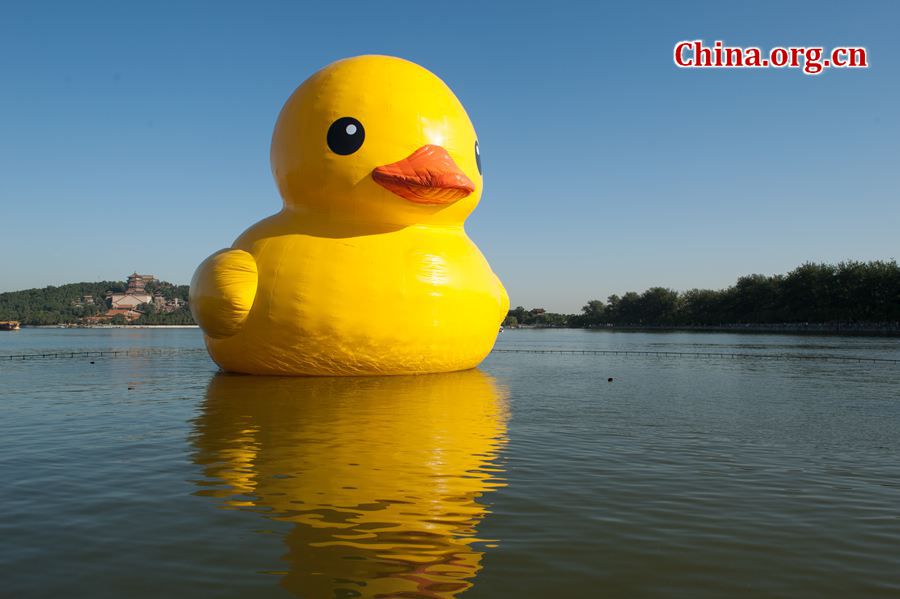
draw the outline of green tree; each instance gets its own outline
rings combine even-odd
[[[724,316],[724,293],[720,291],[701,289],[691,289],[683,294],[679,319],[680,324],[695,325],[718,325],[728,321]]]
[[[678,292],[662,287],[652,287],[641,294],[638,303],[639,321],[644,324],[663,325],[675,325],[679,303]]]
[[[530,318],[530,314],[523,306],[518,306],[509,313],[516,318],[519,324],[527,324],[527,322]]]
[[[606,321],[606,307],[602,301],[598,300],[589,300],[586,305],[582,307],[583,318],[580,322],[584,323],[580,326],[598,326],[604,324]]]
[[[641,296],[632,290],[624,294],[618,302],[616,308],[616,324],[630,325],[651,324],[645,321],[642,314]]]

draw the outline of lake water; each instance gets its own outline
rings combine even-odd
[[[455,597],[872,597],[900,595],[900,364],[769,358],[514,353],[494,352],[477,371],[416,377],[321,379],[261,378],[217,374],[196,329],[165,330],[28,329],[0,334],[0,568],[4,595],[36,597]],[[900,358],[900,339],[510,329],[500,336],[497,349],[577,349]],[[139,349],[133,356],[3,360],[14,353]]]

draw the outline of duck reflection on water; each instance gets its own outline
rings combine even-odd
[[[196,422],[195,459],[210,479],[197,494],[221,498],[226,506],[260,512],[268,517],[296,524],[286,537],[288,566],[281,585],[296,595],[312,597],[354,596],[369,597],[453,597],[472,586],[480,566],[485,540],[477,537],[476,527],[488,511],[482,495],[504,485],[499,457],[506,440],[506,392],[488,375],[476,369],[453,373],[417,376],[366,378],[282,378],[217,374],[210,382],[202,412]]]

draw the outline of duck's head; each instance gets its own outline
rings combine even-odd
[[[480,151],[474,128],[459,100],[442,80],[422,67],[399,58],[369,55],[340,60],[311,75],[288,99],[275,126],[271,149],[272,169],[286,208],[337,222],[368,222],[398,225],[429,224],[461,225],[478,203],[482,190]]]

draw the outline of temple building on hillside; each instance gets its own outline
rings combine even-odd
[[[131,310],[142,304],[153,302],[154,298],[146,290],[146,284],[156,280],[154,276],[150,275],[142,275],[135,272],[128,277],[126,289],[123,293],[112,293],[108,294],[111,309],[116,310]]]
[[[117,317],[123,317],[128,324],[149,313],[171,313],[185,308],[188,302],[178,297],[171,297],[167,298],[165,294],[174,295],[181,292],[169,283],[162,284],[152,275],[134,273],[128,276],[125,290],[121,292],[106,291],[104,303],[90,295],[85,295],[78,299],[72,301],[73,305],[84,307],[90,304],[101,305],[105,303],[107,308],[106,312],[83,317],[81,321],[87,324],[100,324],[107,323]],[[149,283],[156,283],[155,288],[146,289]],[[146,304],[151,304],[142,308]]]

